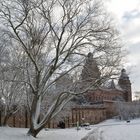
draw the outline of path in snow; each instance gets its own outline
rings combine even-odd
[[[134,120],[129,123],[123,122],[125,121],[118,123],[105,123],[97,125],[97,128],[95,129],[82,139],[83,140],[140,140],[140,120]]]
[[[97,128],[93,130],[87,135],[83,138],[80,140],[104,140],[103,137],[103,135],[104,131],[99,128],[101,127]]]

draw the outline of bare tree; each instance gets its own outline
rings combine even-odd
[[[59,93],[55,95],[50,105],[46,107],[46,112],[40,121],[38,121],[41,114],[41,108],[43,100],[45,100],[49,102],[46,95],[50,94],[50,89],[54,87],[55,82],[68,73],[73,75],[76,71],[80,69],[84,59],[84,54],[88,51],[92,51],[95,57],[98,61],[102,75],[101,79],[97,79],[94,83],[90,84],[90,87],[92,86],[96,87],[99,80],[107,78],[116,72],[115,68],[119,65],[121,58],[121,47],[119,43],[118,35],[117,31],[113,25],[112,20],[106,13],[101,2],[88,0],[52,0],[48,1],[44,0],[1,0],[0,8],[0,17],[4,28],[3,30],[9,37],[11,39],[14,46],[20,49],[24,62],[22,67],[24,70],[24,78],[22,78],[27,88],[28,97],[31,97],[30,104],[31,122],[31,126],[28,134],[35,137],[45,126],[48,122],[60,112],[67,102],[68,102],[76,95],[84,93],[89,89],[89,87],[83,90],[75,90],[78,88],[74,88],[79,84],[74,84],[73,88],[70,88]]]
[[[18,56],[16,52],[14,52],[14,56],[12,53],[11,54],[12,48],[9,46],[13,44],[10,44],[10,41],[6,39],[6,35],[5,37],[3,33],[3,38],[1,35],[0,46],[0,88],[1,106],[1,114],[3,119],[2,120],[2,124],[3,126],[7,125],[7,123],[8,119],[18,111],[23,104],[24,102],[21,100],[23,95],[25,94],[23,88],[24,90],[24,83],[18,82],[21,80],[22,72],[18,67],[19,63],[19,59],[18,61],[15,61],[15,55],[14,57],[15,54],[17,59],[18,57]],[[15,49],[13,50],[16,51]]]
[[[22,91],[23,89],[20,83],[16,82],[10,82],[12,78],[14,81],[16,77],[16,75],[14,75],[12,76],[9,74],[12,74],[14,73],[9,73],[11,72],[9,71],[7,72],[3,72],[3,77],[4,79],[1,79],[0,84],[0,88],[2,100],[3,101],[2,106],[2,114],[3,120],[2,124],[3,126],[7,125],[7,122],[10,117],[15,114],[19,110],[21,106],[21,102],[22,102],[21,100],[23,92]],[[9,75],[12,77],[9,78],[11,79],[5,79],[6,77],[4,76],[8,74]]]
[[[137,91],[133,94],[135,94],[134,98],[135,96],[135,100],[140,100],[140,92],[138,91]]]
[[[116,102],[115,106],[116,104],[116,109],[121,120],[125,120],[137,118],[140,116],[140,102],[139,101],[136,101],[132,102]]]

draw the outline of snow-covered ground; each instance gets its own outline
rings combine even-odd
[[[97,125],[91,126],[91,130],[86,130],[83,128],[80,129],[82,130],[77,131],[76,128],[66,129],[51,129],[48,131],[43,130],[38,136],[37,138],[30,137],[26,135],[28,129],[19,128],[1,127],[0,130],[0,140],[82,140],[80,139],[85,140],[140,140],[140,119],[136,119],[138,120],[131,120],[131,122],[129,123],[124,122],[126,121],[121,121],[109,120],[104,122]]]
[[[125,121],[121,121],[121,122],[119,121],[109,120],[105,122],[98,125],[97,124],[97,128],[92,131],[86,136],[81,140],[140,140],[140,119],[136,119],[138,120],[131,120],[130,123],[128,123]]]
[[[6,127],[2,128],[1,126],[0,131],[0,140],[82,140],[80,139],[84,137],[84,136],[88,134],[89,130],[85,130],[84,128],[80,130],[77,131],[76,128],[66,129],[51,129],[47,131],[44,130],[40,132],[40,133],[37,137],[37,139],[32,137],[27,136],[26,134],[28,130],[29,129],[19,128],[14,128]]]

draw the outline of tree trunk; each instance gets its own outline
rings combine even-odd
[[[36,137],[39,132],[40,131],[35,130],[34,128],[30,128],[27,134],[32,136],[35,137]]]
[[[45,123],[41,124],[36,130],[33,124],[32,119],[31,118],[31,125],[29,130],[27,134],[36,138],[36,137],[40,131],[44,128],[45,128],[46,124],[51,120],[47,120]]]
[[[35,128],[31,126],[27,134],[36,138],[37,134],[44,128],[44,125],[41,126],[37,129],[35,129]]]
[[[30,128],[27,134],[32,136],[35,137],[36,137],[39,132],[44,128],[45,124],[44,124],[40,126],[38,127],[40,128],[35,129],[33,119],[36,114],[36,112],[38,100],[39,97],[38,97],[35,95],[33,99],[33,100],[30,113],[30,122],[31,120],[30,124]],[[36,120],[39,125],[39,117],[38,120]]]

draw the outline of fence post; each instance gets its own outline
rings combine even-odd
[[[26,108],[25,111],[25,128],[28,128],[28,113]]]
[[[80,125],[81,123],[81,110],[79,108],[78,115],[78,119]]]
[[[15,122],[15,114],[13,117],[13,127],[16,127]]]
[[[51,122],[49,120],[48,124],[48,128],[51,128]]]
[[[2,114],[0,109],[0,127],[2,124]]]
[[[67,117],[68,129],[70,126],[70,124],[69,117]]]
[[[72,121],[72,126],[73,128],[74,118],[73,108],[72,111],[72,117],[71,115],[72,119],[71,117]]]

